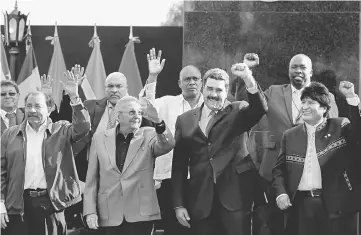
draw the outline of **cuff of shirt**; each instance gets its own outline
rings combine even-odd
[[[178,209],[179,208],[185,208],[182,206],[178,206],[180,207],[175,207],[174,210]]]
[[[258,87],[256,84],[255,86],[248,88],[247,89],[248,92],[252,94],[254,94],[258,92]]]
[[[357,96],[350,98],[346,98],[347,101],[349,105],[356,106],[358,106],[360,103],[360,98]]]
[[[4,201],[0,202],[0,213],[7,213],[7,212]]]
[[[279,194],[281,195],[277,196],[276,201],[277,202],[280,197],[288,194]]]
[[[147,83],[141,91],[140,90],[139,97],[140,97],[152,95],[156,93],[156,86],[157,82],[153,82],[151,83]]]
[[[70,104],[71,106],[75,106],[81,104],[82,104],[82,102],[80,98],[78,97],[74,103],[71,101]]]

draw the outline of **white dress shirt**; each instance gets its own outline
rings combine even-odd
[[[296,120],[300,113],[301,109],[301,94],[303,90],[303,89],[298,90],[293,86],[291,84],[292,96],[292,113],[293,123],[296,123]]]
[[[325,119],[321,119],[316,125],[312,126],[307,123],[305,123],[306,128],[307,132],[307,149],[302,176],[297,190],[303,191],[307,191],[315,189],[322,189],[322,180],[321,171],[319,163],[317,156],[315,141],[315,135],[318,124],[319,126]]]
[[[25,174],[25,178],[24,189],[46,189],[47,186],[43,164],[42,149],[43,140],[44,140],[45,131],[47,127],[47,121],[40,127],[37,133],[30,125],[27,121],[26,128],[26,157]]]
[[[204,105],[202,110],[201,117],[199,121],[199,124],[200,128],[206,137],[207,135],[206,130],[208,123],[212,117],[212,115],[210,115],[212,111],[213,110],[209,109],[206,105]]]
[[[2,109],[0,109],[0,113],[1,117],[3,120],[7,128],[9,128],[9,120],[6,116],[7,112]],[[13,112],[16,114],[17,109],[16,108]]]
[[[165,96],[155,99],[156,83],[157,82],[146,84],[144,88],[143,88],[138,96],[142,97],[146,91],[146,97],[153,101],[161,118],[162,118],[173,135],[174,137],[175,131],[175,127],[176,121],[178,116],[192,109],[190,105],[184,98],[182,94],[175,96]],[[154,177],[155,180],[160,180],[167,179],[171,178],[171,174],[173,154],[173,150],[168,153],[159,157],[157,157],[155,162]],[[197,103],[193,109],[199,107],[203,104],[203,96],[201,95]]]

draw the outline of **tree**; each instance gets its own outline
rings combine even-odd
[[[162,22],[162,26],[183,26],[184,24],[184,6],[183,1],[179,1],[181,2],[175,3],[173,4],[169,11],[167,15],[167,19],[163,24]]]

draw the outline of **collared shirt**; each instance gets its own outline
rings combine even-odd
[[[293,123],[296,123],[296,120],[299,115],[300,115],[301,107],[301,96],[303,89],[298,90],[293,86],[291,84],[292,96],[292,113]]]
[[[182,94],[175,96],[165,96],[155,99],[156,82],[152,83],[146,84],[142,91],[141,91],[139,95],[140,97],[144,95],[144,92],[146,92],[146,97],[153,101],[158,111],[161,118],[162,118],[173,135],[174,137],[175,131],[175,127],[176,121],[178,116],[192,109],[190,105],[184,98]],[[155,162],[154,177],[155,180],[160,180],[167,179],[171,178],[172,161],[173,155],[173,150],[168,153],[159,157],[157,157]],[[203,96],[201,95],[197,103],[193,109],[199,107],[203,104]]]
[[[25,174],[25,178],[24,189],[46,189],[47,186],[43,164],[42,147],[43,142],[46,128],[47,128],[47,122],[40,126],[38,133],[30,126],[27,121],[26,130],[26,157]]]
[[[325,120],[321,119],[316,125],[312,126],[305,122],[305,126],[307,131],[307,148],[302,177],[301,178],[298,188],[298,190],[304,191],[316,189],[322,189],[322,180],[321,171],[316,151],[315,138],[316,131],[318,126]]]
[[[107,104],[104,112],[101,119],[95,132],[96,133],[101,132],[107,130],[108,120],[109,120],[109,116],[113,108],[114,108],[112,104],[108,101],[107,100]],[[117,120],[116,122],[116,126],[118,124]]]
[[[209,109],[205,104],[202,109],[201,117],[199,121],[199,124],[200,128],[205,135],[207,136],[206,130],[208,123],[212,117],[212,115],[210,115],[212,111],[213,110]]]
[[[0,113],[1,117],[3,120],[7,128],[9,128],[9,121],[8,117],[6,117],[7,112],[5,110],[1,109],[0,108]],[[16,114],[17,109],[16,108],[13,112]]]
[[[116,129],[116,163],[120,171],[121,172],[122,172],[127,153],[130,145],[130,143],[134,135],[134,133],[130,133],[125,137],[119,130],[119,124]]]

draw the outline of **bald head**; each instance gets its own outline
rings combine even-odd
[[[118,72],[114,72],[110,74],[109,74],[105,82],[105,89],[107,98],[110,103],[114,106],[119,100],[120,99],[126,95],[127,95],[127,80],[125,76],[122,73]]]
[[[180,78],[181,79],[187,77],[192,77],[192,76],[201,78],[201,71],[200,73],[199,69],[192,65],[187,65],[189,66],[185,66],[181,71],[179,76]]]
[[[289,77],[292,85],[297,89],[301,89],[309,85],[310,84],[310,80],[313,74],[312,66],[312,62],[310,58],[306,55],[302,54],[298,54],[294,56],[293,56],[289,64]]]
[[[201,93],[202,84],[201,73],[198,68],[192,65],[188,65],[181,70],[178,84],[182,91],[182,93],[185,99],[189,99],[187,98],[193,99],[199,97]]]

